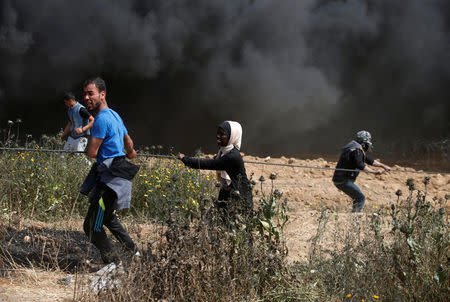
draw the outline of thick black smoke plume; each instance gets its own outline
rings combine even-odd
[[[138,145],[160,144],[188,152],[200,146],[207,151],[214,151],[216,125],[224,119],[240,120],[244,129],[243,151],[253,153],[271,153],[286,154],[334,152],[360,129],[372,131],[376,148],[383,151],[403,151],[420,142],[438,141],[449,136],[450,94],[450,5],[448,0],[284,0],[152,0],[77,0],[0,0],[0,117],[1,121],[22,117],[25,127],[36,133],[56,132],[65,125],[64,107],[60,96],[64,90],[72,90],[81,97],[81,84],[87,76],[100,75],[107,81],[109,104],[120,112]]]

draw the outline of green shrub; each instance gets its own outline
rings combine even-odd
[[[425,187],[424,191],[415,191],[415,185],[412,180],[408,180],[409,193],[405,200],[401,200],[402,191],[397,191],[398,200],[392,204],[390,214],[386,216],[382,215],[381,210],[367,217],[368,222],[361,216],[355,215],[349,226],[343,230],[341,236],[336,236],[336,242],[342,245],[332,248],[320,248],[318,243],[321,239],[325,226],[329,218],[329,214],[322,213],[321,221],[310,258],[310,269],[315,272],[313,279],[320,283],[326,294],[337,299],[347,297],[351,300],[362,301],[382,300],[387,301],[448,301],[450,297],[448,274],[449,262],[449,243],[448,222],[445,211],[446,200],[428,200],[426,187],[430,178],[426,177],[424,181]]]
[[[13,216],[28,217],[40,220],[50,220],[73,217],[84,217],[87,207],[87,198],[79,194],[80,187],[90,168],[86,155],[64,153],[1,151],[0,156],[0,207],[3,217],[8,218]],[[180,162],[174,159],[163,159],[151,160],[141,157],[133,161],[141,166],[140,171],[133,181],[133,189],[131,207],[124,215],[131,215],[139,219],[155,219],[161,221],[166,220],[172,211],[181,212],[187,219],[199,214],[199,209],[203,207],[204,201],[216,194],[213,178],[198,171],[199,170],[188,169]],[[49,136],[43,135],[38,144],[34,141],[27,142],[27,147],[38,151],[44,149],[62,149],[63,142],[56,136]]]

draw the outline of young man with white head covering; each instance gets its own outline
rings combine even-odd
[[[362,130],[358,132],[355,139],[342,148],[342,151],[332,180],[337,188],[342,191],[353,199],[353,207],[352,212],[361,212],[365,202],[365,197],[357,185],[353,184],[359,174],[359,171],[346,171],[349,170],[360,170],[375,174],[379,174],[390,171],[390,167],[366,155],[366,152],[370,150],[372,145],[370,132]],[[371,169],[365,164],[383,168],[384,171]]]
[[[219,192],[218,201],[225,201],[230,200],[232,191],[238,191],[244,207],[251,210],[253,206],[251,187],[247,177],[242,157],[240,151],[242,136],[242,127],[238,122],[230,121],[225,121],[218,126],[216,138],[219,149],[217,156],[212,159],[203,159],[191,157],[187,157],[183,154],[179,154],[178,158],[187,166],[196,169],[217,170],[220,175],[221,188]]]

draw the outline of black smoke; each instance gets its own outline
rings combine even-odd
[[[87,76],[100,75],[107,81],[109,102],[123,117],[138,146],[158,144],[188,152],[200,147],[205,151],[214,152],[216,125],[226,119],[240,120],[244,129],[243,150],[248,153],[293,155],[308,152],[317,154],[334,152],[360,129],[372,131],[377,151],[404,153],[413,146],[442,140],[450,136],[450,88],[450,3],[446,0],[302,0],[155,0],[151,1],[89,0],[0,0],[0,117],[3,126],[8,119],[22,118],[24,128],[36,134],[56,132],[65,125],[64,107],[60,97],[64,90],[72,90],[81,97],[81,84]]]

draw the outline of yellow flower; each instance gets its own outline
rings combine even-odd
[[[352,294],[350,293],[345,296],[348,298],[352,297]]]
[[[144,194],[144,197],[148,197],[148,195],[146,194]]]
[[[373,295],[374,300],[375,299],[379,299],[380,297],[376,295]]]
[[[148,190],[148,192],[152,192],[152,190]]]
[[[12,161],[16,160],[14,159],[16,158],[11,158]]]
[[[161,196],[166,197],[166,195],[164,194]]]
[[[31,158],[31,162],[34,162],[35,161],[34,158]]]
[[[365,300],[363,298],[361,302],[365,302]]]
[[[145,180],[145,183],[148,184],[148,182],[149,181]]]

